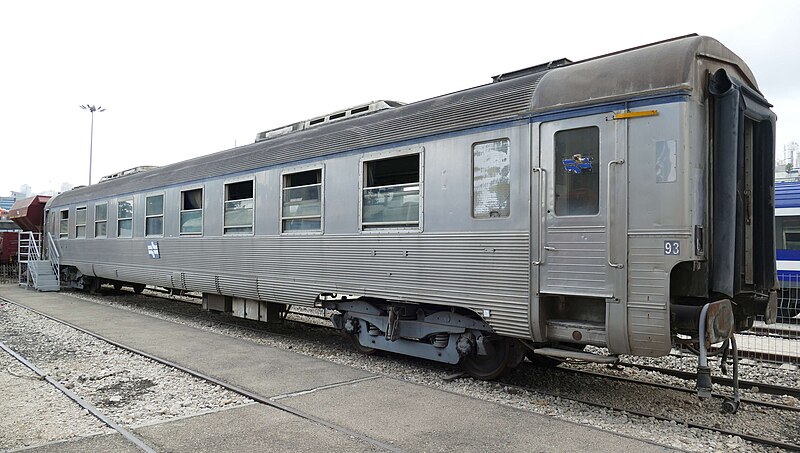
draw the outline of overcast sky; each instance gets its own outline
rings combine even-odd
[[[141,165],[162,165],[254,142],[256,133],[376,99],[411,102],[490,82],[490,76],[564,57],[576,60],[689,33],[713,36],[743,58],[749,65],[778,116],[777,152],[780,157],[785,144],[800,138],[800,1],[730,2],[668,1],[660,2],[539,2],[347,1],[305,2],[187,1],[88,2],[74,1],[7,1],[0,3],[0,197],[26,183],[36,192],[60,188],[63,181],[76,185],[88,183],[90,114],[78,107],[87,103],[108,108],[95,116],[92,180],[96,183],[103,175]]]

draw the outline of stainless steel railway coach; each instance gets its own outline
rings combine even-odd
[[[289,304],[337,309],[332,320],[364,352],[384,350],[455,364],[476,378],[493,379],[523,359],[566,358],[606,361],[619,354],[667,355],[675,341],[721,342],[750,327],[755,316],[776,317],[773,174],[775,117],[745,62],[712,38],[690,35],[576,62],[564,59],[493,77],[492,83],[414,103],[373,102],[259,133],[254,143],[162,167],[133,172],[61,194],[47,204],[47,229],[60,259],[63,282],[89,288],[105,282],[141,289],[145,284],[204,293],[206,307],[264,321],[280,316]],[[584,345],[607,347],[610,357],[588,353]]]

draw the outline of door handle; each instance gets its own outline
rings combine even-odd
[[[534,167],[531,171],[539,173],[539,185],[540,197],[536,212],[537,213],[536,220],[538,222],[537,231],[537,242],[536,247],[538,251],[542,241],[542,206],[545,205],[546,199],[546,188],[545,184],[546,180],[546,170],[541,167]],[[544,263],[544,256],[539,251],[537,261],[534,261],[530,264],[537,266]]]
[[[557,249],[555,247],[549,246],[543,246],[544,250],[551,251],[556,251]]]
[[[621,269],[625,266],[620,263],[616,263],[612,261],[612,249],[613,235],[611,223],[612,199],[613,186],[612,181],[612,173],[611,169],[613,165],[620,165],[625,163],[625,159],[619,159],[615,160],[609,161],[607,175],[607,196],[606,217],[607,239],[607,262],[609,266],[613,268]]]

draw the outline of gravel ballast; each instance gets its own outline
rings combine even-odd
[[[0,337],[6,345],[116,422],[129,429],[178,418],[206,413],[249,403],[249,399],[181,372],[118,348],[68,327],[11,304],[0,303]],[[0,409],[0,450],[19,448],[110,431],[105,425],[51,385],[37,378],[35,374],[6,352],[1,351],[0,390],[4,394]]]

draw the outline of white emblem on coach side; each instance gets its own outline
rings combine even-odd
[[[160,259],[160,254],[159,250],[158,243],[157,241],[150,241],[147,247],[148,253],[152,259]]]

